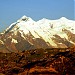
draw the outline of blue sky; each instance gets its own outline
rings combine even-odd
[[[38,20],[44,18],[53,19],[57,19],[62,17],[63,16],[69,19],[75,20],[73,19],[75,19],[74,12],[75,10],[74,9],[75,5],[74,4],[75,0],[0,0],[0,31],[4,30],[6,28],[12,23],[19,19],[20,18],[24,15],[31,17],[32,19],[37,21]]]

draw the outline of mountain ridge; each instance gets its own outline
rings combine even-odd
[[[5,51],[7,48],[10,52],[13,51],[11,52],[19,51],[32,49],[43,48],[64,48],[71,47],[75,45],[75,39],[74,41],[75,35],[75,21],[69,20],[67,18],[63,17],[59,19],[55,20],[49,20],[45,18],[41,19],[42,20],[36,21],[32,20],[30,17],[24,16],[18,20],[17,21],[17,22],[12,23],[3,33],[0,37],[1,43],[0,43],[2,48],[3,45],[5,47]]]
[[[61,21],[59,20],[65,21],[69,20],[69,21],[73,21],[74,20],[70,20],[66,18],[67,17],[62,17],[56,20],[51,20],[44,18],[40,20],[36,21],[33,20],[33,19],[24,15],[25,16],[21,17],[18,21],[17,19],[17,22],[12,23],[5,31],[6,31],[10,28],[17,24],[18,23],[22,21],[30,21],[34,23],[34,22],[38,23],[36,22],[44,21],[42,22],[47,21]]]

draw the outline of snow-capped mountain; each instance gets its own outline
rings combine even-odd
[[[30,17],[24,16],[21,18],[16,22],[15,22],[8,27],[3,33],[3,34],[0,35],[0,51],[14,52],[26,50],[40,48],[65,48],[70,47],[74,45],[75,45],[75,21],[69,20],[67,18],[63,17],[59,19],[55,20],[49,20],[45,18],[41,19],[42,20],[36,21],[32,20]]]

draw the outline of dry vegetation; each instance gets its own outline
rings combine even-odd
[[[75,49],[73,48],[60,48],[62,49],[57,48],[53,48],[51,49],[47,49],[43,50],[45,49],[28,50],[22,52],[16,53],[0,53],[0,75],[44,75],[42,74],[47,75],[75,75]]]

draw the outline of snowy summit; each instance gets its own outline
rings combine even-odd
[[[5,40],[4,39],[5,43],[6,43],[10,37],[10,42],[12,43],[8,45],[11,45],[13,43],[16,47],[17,45],[17,48],[18,50],[23,49],[21,50],[28,49],[43,48],[49,48],[47,47],[52,48],[52,47],[59,48],[65,47],[63,48],[69,47],[75,45],[75,38],[74,40],[75,36],[75,21],[71,20],[66,19],[68,18],[63,17],[59,19],[55,20],[51,20],[44,18],[38,21],[34,21],[32,18],[25,16],[24,16],[9,26],[5,31],[3,35],[7,35],[3,37],[5,37]],[[4,43],[2,39],[1,41]],[[7,36],[8,39],[6,39]],[[19,45],[22,44],[22,46]],[[16,48],[15,46],[14,48]]]

